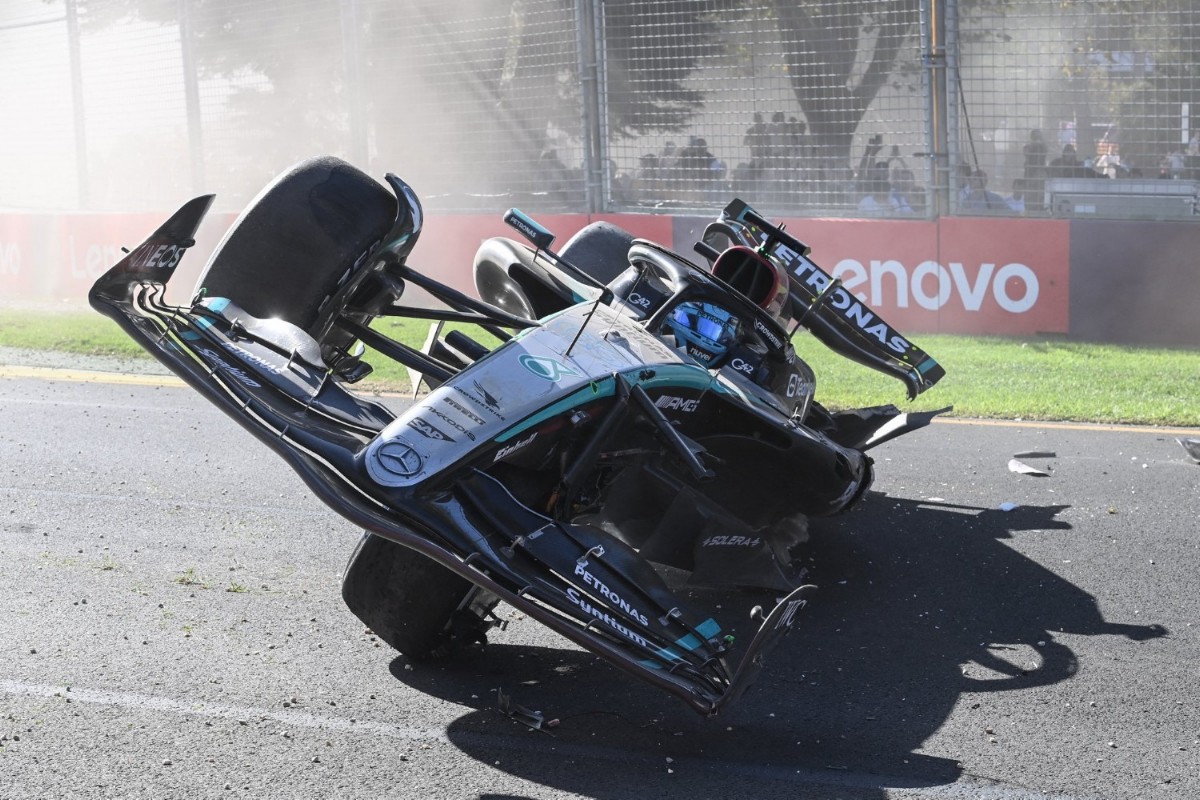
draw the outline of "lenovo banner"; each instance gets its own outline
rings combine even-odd
[[[988,218],[944,218],[939,222],[879,220],[784,219],[788,232],[812,247],[811,259],[841,281],[844,288],[902,331],[1016,335],[1068,332],[1069,223],[1056,221]],[[708,219],[677,218],[675,249],[689,254]]]

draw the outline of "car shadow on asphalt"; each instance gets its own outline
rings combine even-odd
[[[1093,596],[1003,542],[1019,531],[1041,531],[1070,536],[1072,526],[1057,518],[1065,506],[1026,506],[1004,511],[874,494],[847,516],[814,524],[809,550],[810,580],[821,588],[794,632],[772,653],[758,682],[737,705],[713,719],[703,719],[674,698],[630,678],[589,653],[565,645],[562,649],[505,644],[503,632],[476,659],[440,667],[407,666],[403,657],[393,662],[393,675],[415,689],[474,708],[448,726],[447,735],[464,753],[538,783],[589,796],[613,797],[612,760],[666,771],[665,764],[720,762],[711,796],[737,796],[750,780],[780,781],[800,773],[804,784],[836,787],[843,798],[884,798],[883,787],[944,785],[959,779],[965,765],[916,752],[970,693],[962,714],[987,706],[990,693],[1028,691],[1072,678],[1078,668],[1077,657],[1055,634],[1118,635],[1140,640],[1165,634],[1163,627],[1106,623]],[[747,608],[754,595],[726,593],[718,621]],[[801,797],[795,784],[778,796]],[[562,761],[574,754],[574,769],[563,769]],[[500,709],[500,695],[509,697],[508,714]]]

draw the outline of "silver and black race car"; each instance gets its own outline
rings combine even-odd
[[[852,507],[872,483],[871,447],[927,423],[938,411],[906,415],[891,405],[831,413],[814,401],[814,374],[791,345],[802,328],[839,353],[903,380],[912,399],[943,376],[941,367],[808,258],[809,248],[737,200],[707,227],[692,256],[637,238],[608,223],[589,224],[555,253],[552,233],[514,208],[505,218],[520,237],[484,240],[473,265],[478,298],[455,290],[408,263],[422,229],[423,210],[411,187],[389,173],[385,186],[337,158],[302,161],[274,180],[240,215],[209,259],[188,307],[166,304],[165,288],[213,200],[211,195],[193,199],[96,282],[89,300],[168,367],[285,459],[324,502],[364,531],[341,583],[345,602],[377,635],[412,660],[447,658],[482,646],[503,602],[625,670],[678,696],[702,714],[714,714],[738,698],[757,674],[767,651],[795,624],[812,591],[800,558],[809,517],[835,515]],[[352,389],[370,370],[363,345],[408,367],[419,390],[411,400],[389,400]],[[695,586],[769,590],[777,602],[755,608],[755,620],[723,620],[691,599]],[[430,337],[420,350],[381,334],[371,323],[384,316],[430,320]],[[421,304],[400,304],[409,286],[420,288]]]

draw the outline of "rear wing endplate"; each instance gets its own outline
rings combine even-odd
[[[938,382],[945,374],[943,367],[889,324],[865,303],[843,287],[841,283],[808,258],[811,248],[773,224],[740,199],[735,199],[723,211],[720,217],[705,228],[704,242],[718,250],[723,249],[717,242],[724,236],[732,243],[754,248],[782,266],[789,275],[789,312],[795,323],[808,329],[826,346],[845,357],[900,380],[904,383],[910,400]]]

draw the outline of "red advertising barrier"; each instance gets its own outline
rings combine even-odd
[[[57,298],[85,298],[93,283],[124,256],[122,247],[133,249],[155,230],[167,217],[156,214],[117,215],[81,215],[64,216],[59,232],[58,252],[62,260],[50,283],[50,291]]]
[[[1069,323],[1069,222],[1002,218],[944,218],[939,221],[824,219],[798,218],[780,220],[794,236],[812,247],[811,258],[888,321],[905,331],[1014,335],[1067,332]],[[673,248],[682,253],[690,253],[708,218],[676,218]]]
[[[97,278],[124,256],[124,250],[136,247],[169,217],[169,213],[142,213],[138,214],[0,214],[0,299],[45,300],[85,303],[88,292]],[[234,218],[232,214],[210,214],[198,234],[198,244],[186,255],[168,289],[168,300],[177,303],[186,302],[209,254]]]
[[[498,236],[524,241],[515,231],[503,222],[500,214],[474,215],[427,215],[423,230],[409,261],[412,266],[462,291],[474,294],[472,267],[476,251],[485,239]],[[577,231],[593,221],[609,221],[624,228],[635,236],[661,242],[670,242],[672,237],[672,217],[658,215],[633,215],[537,214],[537,221],[556,235],[555,250],[560,250]]]
[[[1071,333],[1071,221],[1006,218],[943,218],[938,221],[817,219],[784,219],[790,231],[813,247],[812,258],[890,322],[904,331],[1015,335]],[[122,256],[121,248],[137,245],[170,214],[0,214],[0,297],[83,301],[94,279]],[[489,236],[519,237],[495,214],[463,215],[431,214],[410,263],[461,290],[472,293],[471,265],[478,245]],[[688,256],[708,218],[643,214],[537,215],[537,220],[558,235],[558,248],[590,220],[604,219],[624,227],[636,236],[669,243]],[[185,259],[167,294],[170,302],[186,302],[199,271],[233,219],[231,214],[211,214],[200,230],[198,246]]]
[[[34,280],[32,243],[34,238],[30,231],[33,221],[30,217],[17,215],[0,215],[0,298],[33,296],[38,293]]]
[[[1069,223],[1045,220],[962,218],[945,218],[938,222],[829,220],[792,220],[788,228],[813,248],[812,258],[886,319],[905,331],[1018,335],[1068,332],[1069,323]]]

